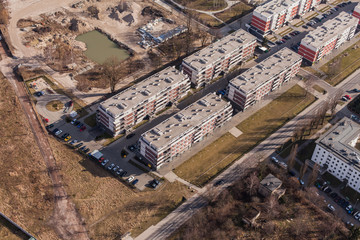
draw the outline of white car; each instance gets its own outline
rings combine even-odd
[[[105,166],[109,161],[110,160],[107,159],[103,160],[103,162],[101,162],[102,166]]]
[[[360,214],[360,212],[357,212],[354,216],[355,219],[358,220],[359,220]]]
[[[330,204],[328,204],[327,208],[328,206],[328,210],[329,208],[331,211],[335,211],[335,208]]]
[[[287,164],[283,162],[279,162],[280,167],[283,167],[285,170],[287,168]]]
[[[108,166],[108,170],[112,170],[114,168],[115,164],[113,163]]]
[[[63,131],[62,130],[58,130],[55,134],[56,136],[60,135]]]
[[[275,157],[271,157],[271,159],[274,163],[278,163],[280,161]]]
[[[77,119],[73,119],[71,122],[72,126],[77,120]]]
[[[134,176],[130,176],[127,180],[129,183],[135,179]]]

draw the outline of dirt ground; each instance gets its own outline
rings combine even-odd
[[[136,192],[115,178],[106,171],[97,163],[83,157],[69,148],[51,138],[50,141],[55,157],[61,169],[60,171],[66,184],[68,194],[75,204],[80,214],[84,218],[90,239],[117,239],[122,235],[128,232],[133,236],[137,235],[162,219],[181,202],[183,196],[188,197],[191,193],[187,187],[177,182],[173,183],[166,182],[160,186],[156,191],[149,189],[142,192]]]
[[[0,139],[0,179],[1,183],[0,188],[0,211],[9,217],[14,221],[39,239],[57,239],[57,235],[49,224],[49,221],[54,209],[52,185],[40,152],[18,100],[9,83],[1,75],[0,96],[0,117],[1,121],[0,128],[1,135]],[[0,225],[0,239],[18,239],[9,231]]]

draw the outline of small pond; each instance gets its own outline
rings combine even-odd
[[[129,56],[129,52],[126,50],[119,47],[116,43],[112,41],[104,34],[98,31],[94,30],[95,31],[88,32],[80,35],[76,37],[76,40],[86,43],[87,50],[84,52],[87,57],[96,62],[100,64],[104,63],[107,59],[113,56],[117,57],[120,60],[126,60]]]

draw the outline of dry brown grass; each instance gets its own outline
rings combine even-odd
[[[0,96],[0,117],[1,121],[0,128],[1,135],[0,140],[0,192],[1,212],[2,212],[39,239],[56,239],[56,235],[53,230],[49,225],[49,221],[53,211],[53,193],[51,187],[51,182],[37,144],[34,139],[27,120],[20,105],[19,101],[7,80],[1,75]],[[9,232],[0,226],[0,239],[17,239],[9,236]]]
[[[55,157],[60,166],[67,187],[67,191],[75,203],[78,210],[81,215],[85,220],[89,234],[92,239],[115,239],[127,232],[131,232],[132,236],[137,235],[163,218],[180,203],[183,196],[188,197],[190,194],[189,190],[183,185],[177,182],[173,183],[165,182],[157,191],[147,190],[140,192],[135,192],[127,187],[121,182],[108,173],[96,163],[79,155],[54,139],[50,139]]]

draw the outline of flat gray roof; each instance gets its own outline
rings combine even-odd
[[[178,84],[188,77],[173,67],[169,67],[157,73],[156,73],[142,81],[132,86],[110,98],[104,101],[100,104],[103,109],[106,109],[107,112],[112,114],[114,117],[120,115],[125,112],[134,108],[146,101],[150,99],[155,99],[156,95],[160,94]]]
[[[293,0],[273,0],[266,2],[262,5],[258,6],[254,11],[261,14],[262,15],[267,17],[271,16],[276,13],[279,13],[284,10],[287,10],[290,6],[299,1]]]
[[[225,101],[219,96],[214,93],[210,93],[196,102],[190,105],[173,116],[167,119],[159,124],[153,128],[142,134],[142,137],[148,141],[152,145],[159,149],[178,139],[181,135],[182,136],[186,134],[195,127],[205,120],[211,118],[215,114],[220,111],[224,109],[226,105],[230,105],[230,103]]]
[[[224,37],[213,43],[207,47],[185,58],[183,61],[193,68],[199,71],[206,67],[206,66],[210,65],[234,51],[234,50],[239,48],[244,45],[246,45],[256,40],[256,37],[252,35],[244,30],[241,29]]]
[[[353,25],[357,25],[359,20],[348,13],[344,12],[341,12],[338,16],[325,22],[320,26],[319,26],[314,30],[310,32],[303,38],[301,42],[314,47],[317,48],[321,46],[331,39],[336,36],[343,30]]]
[[[343,118],[343,119],[321,136],[319,138],[316,142],[318,144],[341,159],[346,163],[352,165],[360,171],[360,151],[357,149],[355,147],[357,140],[360,135],[360,125],[357,123],[346,117]]]
[[[272,78],[290,67],[296,62],[302,59],[301,55],[294,52],[287,48],[284,48],[279,51],[265,59],[261,62],[255,66],[249,69],[243,73],[231,80],[230,79],[230,83],[240,89],[247,93],[257,89],[259,87],[268,81]]]
[[[275,175],[269,174],[259,183],[268,189],[272,192],[278,188],[282,185],[282,181],[274,176]]]

